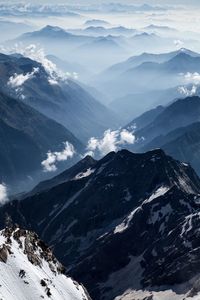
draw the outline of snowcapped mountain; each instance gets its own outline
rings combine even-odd
[[[189,165],[177,161],[168,156],[161,150],[157,149],[143,154],[134,154],[126,150],[110,153],[98,162],[88,158],[83,163],[68,171],[59,178],[55,178],[34,195],[27,195],[24,200],[15,200],[0,208],[0,225],[4,227],[5,214],[9,215],[12,220],[37,232],[47,244],[53,247],[56,255],[67,268],[69,274],[86,286],[93,299],[109,300],[118,299],[152,299],[151,292],[167,294],[173,288],[174,299],[182,299],[190,294],[198,294],[200,290],[196,276],[199,272],[200,243],[198,229],[200,208],[199,204],[200,186],[200,179]],[[141,290],[146,292],[139,296]],[[136,296],[125,296],[131,293]]]
[[[0,232],[0,298],[3,300],[35,300],[39,299],[66,300],[89,300],[90,298],[85,289],[71,278],[64,275],[64,267],[59,263],[50,250],[38,237],[35,233],[14,227],[8,227]]]

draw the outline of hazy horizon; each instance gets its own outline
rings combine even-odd
[[[163,6],[170,5],[186,5],[190,6],[192,5],[196,5],[200,6],[200,4],[199,0],[193,0],[187,1],[189,0],[166,0],[168,1],[162,0],[143,0],[145,1],[137,0],[127,0],[123,1],[117,0],[107,1],[103,0],[102,0],[95,1],[95,4],[100,4],[105,3],[103,4],[110,3],[119,3],[124,4],[141,5],[145,4],[156,5],[165,5]],[[55,2],[56,1],[50,0],[45,0],[39,1],[41,0],[23,1],[13,0],[9,0],[5,3],[5,1],[0,0],[0,3],[9,4],[16,3],[36,4],[55,4]],[[56,4],[60,4],[87,5],[94,5],[94,2],[91,0],[81,0],[74,2],[76,1],[68,0],[69,1],[64,0],[59,0]]]

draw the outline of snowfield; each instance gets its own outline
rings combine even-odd
[[[17,241],[13,234],[20,230],[16,229],[12,232],[10,237],[6,236],[4,230],[0,232],[0,300],[35,300],[39,299],[66,300],[86,300],[90,299],[83,287],[68,277],[67,277],[59,271],[60,265],[58,261],[53,257],[51,252],[48,248],[44,250],[38,244],[37,238],[32,242],[27,231],[24,231]],[[25,243],[27,243],[32,252],[28,254],[37,260],[33,263],[30,261],[26,252]],[[44,251],[46,251],[48,259],[44,255]]]

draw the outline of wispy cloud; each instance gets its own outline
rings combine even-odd
[[[22,86],[26,81],[31,79],[33,78],[35,74],[39,72],[39,68],[33,68],[33,71],[25,74],[16,74],[16,73],[12,76],[10,77],[8,81],[8,85],[12,87],[13,88],[17,88]]]
[[[58,152],[53,152],[49,151],[47,154],[47,157],[41,164],[45,172],[53,172],[57,170],[57,166],[56,165],[58,162],[65,161],[74,156],[75,152],[74,146],[70,143],[69,142],[65,142],[64,144],[64,148],[62,151]]]
[[[134,144],[135,142],[135,137],[133,133],[126,130],[127,129],[113,131],[109,129],[104,132],[104,136],[100,139],[93,137],[88,141],[87,147],[87,151],[85,155],[89,155],[93,156],[98,155],[102,156],[112,151],[116,151],[121,148],[126,144]]]
[[[4,205],[5,203],[9,201],[8,196],[7,190],[7,186],[3,183],[1,184],[0,185],[0,205]]]
[[[184,42],[178,39],[177,39],[175,41],[174,39],[174,44],[179,50],[182,46],[183,48]]]

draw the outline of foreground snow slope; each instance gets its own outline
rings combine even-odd
[[[83,287],[71,279],[63,274],[64,268],[53,255],[51,251],[42,241],[38,239],[37,234],[17,228],[7,228],[0,232],[0,300],[35,300],[39,299],[66,300],[88,300],[89,297]]]

